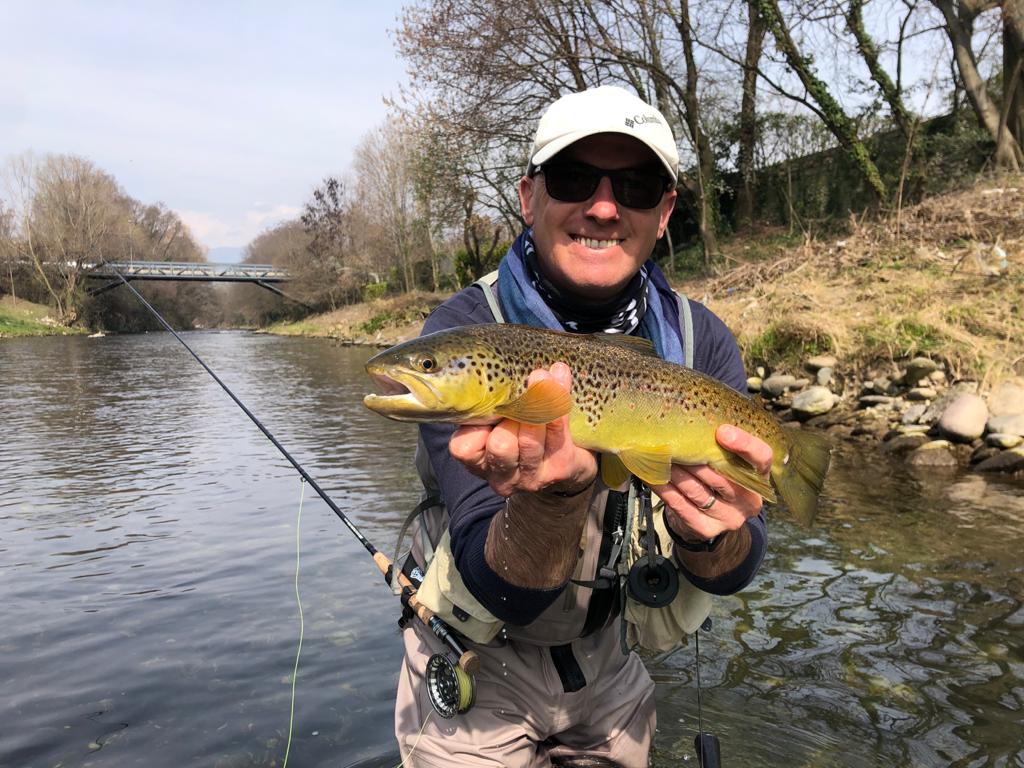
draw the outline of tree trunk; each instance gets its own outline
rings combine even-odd
[[[757,0],[757,4],[790,68],[795,72],[820,109],[819,114],[828,128],[847,152],[880,202],[884,204],[887,198],[887,190],[875,165],[866,147],[857,135],[854,124],[828,89],[827,85],[812,72],[808,58],[803,56],[793,40],[780,12],[777,0]]]
[[[971,45],[971,29],[973,18],[969,10],[959,15],[951,0],[931,0],[944,16],[945,28],[953,49],[958,71],[967,96],[981,125],[996,143],[996,164],[1014,170],[1020,170],[1024,158],[1020,146],[1008,130],[1000,130],[1000,115],[997,107],[988,96],[985,82],[977,68],[977,64]]]
[[[868,68],[872,79],[878,87],[889,106],[894,120],[905,138],[910,140],[913,129],[913,121],[904,104],[900,92],[880,63],[878,47],[870,37],[864,26],[862,13],[865,0],[850,0],[846,18],[849,29],[856,39],[858,49]]]
[[[755,0],[747,0],[748,12],[748,30],[742,84],[743,89],[739,122],[738,168],[740,179],[737,195],[737,209],[736,220],[737,228],[741,230],[752,226],[754,217],[754,177],[755,151],[757,139],[756,92],[757,82],[757,67],[763,51],[763,44],[767,26],[757,7]]]
[[[1006,114],[1006,128],[1018,146],[1024,148],[1024,0],[1005,0],[1002,7],[1003,21],[1003,44],[1004,110]]]

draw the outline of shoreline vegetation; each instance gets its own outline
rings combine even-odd
[[[829,236],[812,237],[775,227],[721,243],[726,267],[709,277],[670,278],[675,288],[714,310],[736,334],[754,391],[783,420],[797,420],[827,431],[839,440],[879,442],[885,450],[914,464],[935,467],[973,466],[985,470],[1024,474],[1024,174],[983,177],[968,189],[932,197],[895,215],[873,221],[852,217]],[[388,346],[417,335],[427,314],[451,294],[418,291],[355,304],[298,321],[272,324],[257,332],[333,339],[342,344]],[[47,316],[46,308],[6,296],[0,302],[0,337],[89,332],[61,326]]]

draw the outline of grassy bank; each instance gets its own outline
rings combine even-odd
[[[88,332],[82,329],[64,327],[49,316],[50,311],[48,307],[14,298],[9,295],[1,295],[0,300],[0,338],[31,336],[84,334]]]
[[[725,269],[715,276],[674,281],[680,290],[711,307],[736,334],[750,371],[760,365],[773,369],[796,366],[808,355],[828,352],[840,359],[841,373],[853,377],[873,368],[895,367],[895,361],[923,354],[944,362],[952,375],[977,379],[985,386],[1012,375],[1024,375],[1024,175],[987,177],[968,189],[938,197],[873,221],[855,219],[835,225],[828,236],[802,231],[767,230],[723,242]],[[269,328],[270,332],[334,337],[346,343],[389,345],[417,334],[423,318],[444,296],[420,293],[380,300]]]

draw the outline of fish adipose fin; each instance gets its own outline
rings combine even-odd
[[[629,449],[618,452],[618,458],[625,467],[648,485],[661,485],[667,483],[671,476],[671,464],[672,454],[669,446],[659,446],[643,449]]]
[[[831,445],[823,435],[795,427],[783,427],[790,446],[789,459],[779,470],[773,468],[772,478],[784,501],[800,524],[808,526],[812,523],[816,513],[818,495],[821,491],[830,462]]]
[[[616,489],[622,486],[628,479],[630,475],[629,471],[618,457],[614,454],[606,452],[601,454],[601,472],[602,480],[606,487],[612,489]]]
[[[762,496],[764,500],[770,503],[776,503],[777,500],[775,490],[767,479],[757,473],[752,466],[742,459],[731,453],[726,453],[724,459],[711,462],[709,466],[724,477],[741,486]]]
[[[552,379],[543,379],[530,385],[519,398],[495,409],[494,413],[502,417],[529,424],[545,424],[569,413],[572,403],[571,396],[562,386]]]

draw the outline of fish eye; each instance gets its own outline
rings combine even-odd
[[[416,367],[420,370],[427,373],[431,372],[437,369],[437,361],[433,356],[425,354],[418,356],[415,362]]]

